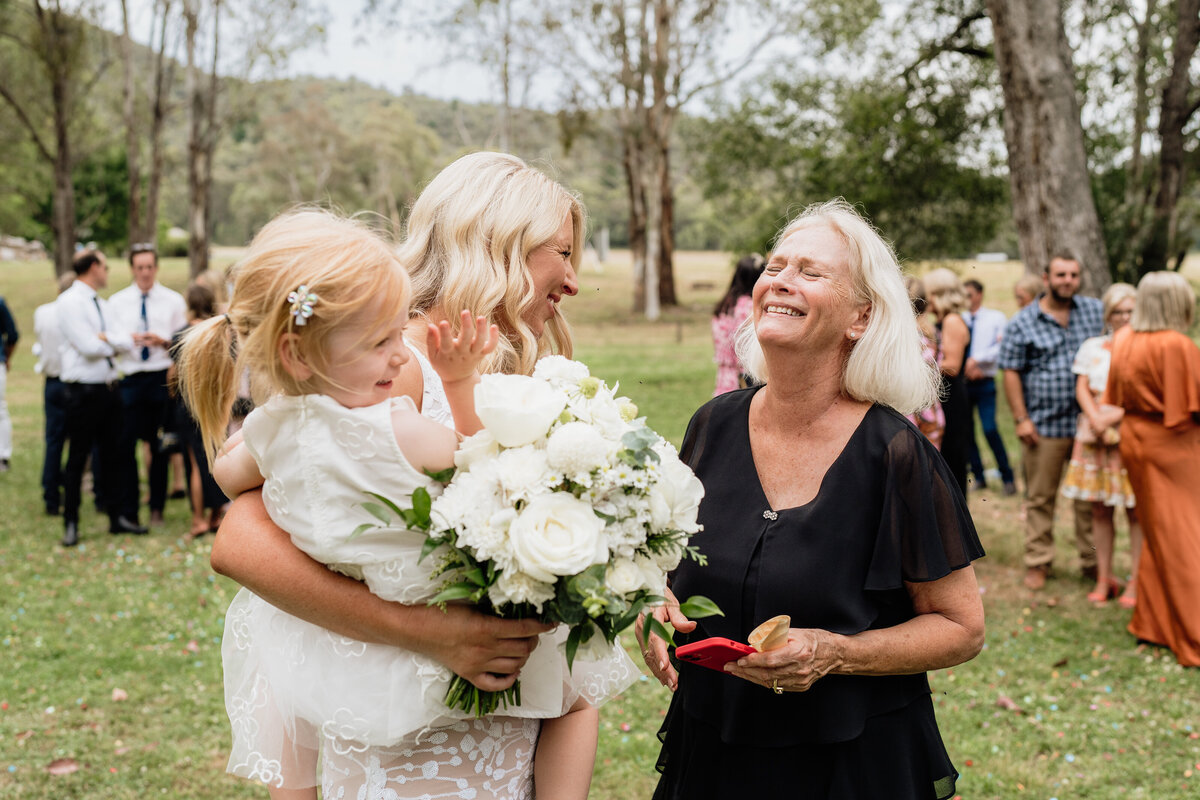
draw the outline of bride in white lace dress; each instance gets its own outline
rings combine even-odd
[[[454,320],[452,309],[470,309],[500,327],[500,346],[482,365],[483,371],[530,372],[538,356],[553,350],[570,356],[571,340],[557,302],[577,293],[575,270],[579,262],[583,230],[583,208],[565,189],[511,156],[475,153],[446,168],[423,192],[410,215],[409,238],[399,254],[413,280],[412,331],[422,332],[428,321]],[[487,691],[510,687],[541,638],[539,662],[554,651],[554,635],[536,621],[499,620],[459,606],[443,612],[421,606],[386,603],[366,591],[363,585],[330,572],[298,551],[266,515],[261,499],[249,494],[237,500],[213,546],[213,565],[276,606],[348,640],[396,645],[427,657]],[[326,737],[322,750],[322,785],[325,798],[531,798],[536,784],[570,785],[568,796],[585,798],[592,771],[575,769],[571,775],[556,774],[557,765],[580,762],[578,754],[548,752],[538,744],[539,719],[497,715],[478,720],[458,720],[391,746],[364,746],[340,737]],[[428,363],[417,357],[407,364],[392,391],[420,399],[420,411],[434,418],[445,415],[444,395]],[[627,686],[638,675],[631,662],[615,662],[556,693],[567,705],[575,695],[601,699]],[[596,716],[578,716],[579,731],[560,740],[594,758]]]

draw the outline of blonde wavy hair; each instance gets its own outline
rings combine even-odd
[[[410,297],[409,279],[396,258],[394,247],[361,221],[316,208],[300,208],[278,215],[260,230],[234,271],[236,277],[228,312],[192,326],[180,344],[178,373],[183,396],[199,426],[210,462],[224,441],[239,376],[246,372],[252,377],[252,392],[256,400],[280,393],[294,395],[310,393],[336,383],[328,377],[327,338],[351,316],[374,304],[401,314]],[[284,334],[296,334],[296,353],[312,371],[312,377],[299,381],[285,369],[279,352]],[[302,286],[317,296],[306,324],[297,326],[290,295]],[[362,339],[374,335],[374,325],[363,325]]]
[[[933,270],[926,274],[922,279],[929,303],[935,316],[941,319],[950,314],[959,312],[965,307],[967,300],[965,290],[958,275],[948,268],[942,267]]]
[[[1192,285],[1179,273],[1171,271],[1154,271],[1143,276],[1137,286],[1134,313],[1130,324],[1134,331],[1149,332],[1168,329],[1186,333],[1193,322],[1197,297]]]
[[[1136,298],[1137,290],[1133,285],[1122,282],[1117,282],[1110,285],[1105,291],[1102,296],[1104,327],[1106,331],[1112,331],[1112,326],[1108,321],[1116,306],[1130,298]]]
[[[937,367],[924,359],[922,338],[894,251],[871,224],[842,198],[809,206],[783,229],[775,241],[776,246],[796,232],[812,228],[827,227],[841,237],[846,244],[851,278],[846,290],[853,302],[870,306],[867,326],[861,337],[853,342],[842,372],[842,391],[856,400],[886,405],[905,415],[930,406],[936,400],[940,382]],[[765,383],[769,378],[763,353],[756,336],[752,317],[737,331],[735,348],[746,373]]]
[[[426,187],[412,207],[408,222],[408,238],[399,250],[399,259],[412,278],[412,316],[432,315],[447,319],[457,334],[461,310],[467,309],[497,325],[501,334],[499,347],[481,363],[481,372],[530,374],[538,358],[551,351],[570,357],[573,349],[569,327],[557,307],[539,339],[522,317],[537,300],[527,263],[529,254],[554,238],[569,214],[573,224],[571,264],[577,272],[581,263],[586,214],[579,200],[565,188],[513,155],[482,152],[463,156],[440,172]]]

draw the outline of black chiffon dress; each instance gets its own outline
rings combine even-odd
[[[672,589],[679,598],[702,593],[717,602],[726,616],[701,619],[693,634],[677,636],[677,644],[718,635],[743,642],[756,625],[777,614],[790,614],[793,627],[821,628],[846,635],[893,626],[915,617],[904,583],[936,580],[984,555],[961,493],[939,454],[910,422],[888,407],[872,406],[825,476],[815,499],[800,508],[770,509],[750,449],[748,414],[755,388],[720,395],[700,409],[689,424],[681,455],[703,481],[706,493],[698,515],[705,528],[691,540],[709,559],[706,567],[686,560],[672,577]],[[677,663],[680,682],[659,735],[663,742],[656,800],[750,797],[922,800],[953,797],[957,774],[938,733],[926,675],[822,677],[808,692],[776,695],[768,688],[687,663]]]
[[[957,373],[952,377],[941,371],[941,386],[942,406],[946,421],[940,451],[954,478],[965,496],[967,490],[968,463],[970,456],[970,449],[974,435],[973,418],[967,388],[965,373],[963,369],[970,346],[969,337]],[[939,322],[937,329],[939,351],[941,347],[942,327]]]

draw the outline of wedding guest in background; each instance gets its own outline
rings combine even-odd
[[[187,539],[193,539],[208,533],[215,533],[229,501],[213,478],[199,426],[178,394],[176,362],[168,369],[168,386],[172,395],[169,401],[169,413],[174,419],[173,428],[181,438],[192,518]],[[173,361],[178,360],[178,345],[189,328],[215,316],[215,297],[210,289],[199,283],[193,283],[184,294],[187,307],[187,324],[173,335],[170,351]]]
[[[4,298],[0,296],[0,473],[9,471],[12,454],[12,423],[8,408],[6,396],[7,382],[7,374],[11,366],[11,359],[19,338],[19,331]]]
[[[984,307],[984,286],[974,278],[963,282],[967,305],[963,315],[970,332],[968,355],[964,368],[968,401],[972,415],[977,414],[984,437],[996,461],[1004,494],[1010,496],[1016,493],[1013,472],[1009,462],[1006,449],[996,423],[996,373],[1002,335],[1007,319],[1002,311]],[[968,440],[968,458],[976,489],[986,488],[985,474],[972,420],[972,433]]]
[[[1078,295],[1082,273],[1079,261],[1067,253],[1054,256],[1043,270],[1044,292],[1010,319],[1003,334],[999,366],[1004,372],[1004,389],[1022,447],[1027,496],[1024,549],[1025,587],[1036,592],[1044,587],[1054,559],[1053,529],[1056,499],[1074,441],[1079,408],[1075,398],[1075,376],[1071,370],[1075,354],[1086,339],[1099,335],[1103,327],[1103,306],[1098,299]],[[1096,561],[1091,532],[1091,506],[1087,501],[1074,501],[1076,546],[1084,579],[1096,579]]]
[[[750,296],[754,285],[761,274],[765,262],[762,256],[756,253],[744,257],[737,262],[729,287],[714,309],[711,325],[717,374],[714,396],[746,386],[742,368],[734,349],[734,339],[736,331],[749,316],[751,303]]]
[[[911,276],[905,276],[904,281],[922,339],[922,354],[926,361],[936,367],[937,361],[936,333],[928,321],[928,306],[923,282],[918,278]],[[908,418],[926,437],[936,448],[940,449],[946,423],[941,401],[935,397],[929,406],[909,414]]]
[[[61,378],[60,332],[56,300],[36,307],[33,319],[35,341],[33,352],[36,357],[35,372],[43,375],[45,380],[43,393],[44,415],[44,456],[41,480],[46,513],[52,516],[60,514],[62,501],[63,469],[62,457],[66,439],[66,423],[65,390]],[[59,296],[75,282],[76,274],[69,270],[57,279]]]
[[[148,530],[122,515],[119,510],[115,467],[122,417],[116,357],[141,346],[141,337],[119,329],[115,313],[97,292],[108,285],[108,265],[104,254],[95,250],[87,250],[78,255],[73,264],[77,279],[57,300],[59,331],[62,338],[61,355],[69,449],[64,478],[64,547],[76,546],[79,540],[79,512],[83,474],[86,462],[95,444],[98,456],[93,458],[92,469],[98,497],[106,498],[110,533],[145,534]]]
[[[1043,281],[1041,276],[1027,273],[1017,280],[1013,288],[1014,297],[1019,311],[1034,301],[1043,290]]]
[[[665,641],[652,635],[643,655],[655,677],[675,691],[660,736],[658,800],[726,800],[731,797],[845,798],[909,800],[953,797],[957,773],[939,734],[925,671],[961,664],[980,652],[985,634],[982,604],[971,561],[984,555],[960,489],[936,449],[901,416],[930,404],[938,385],[937,369],[922,357],[917,327],[894,254],[869,224],[841,200],[809,208],[784,229],[753,295],[753,323],[738,340],[745,366],[764,385],[720,395],[699,410],[689,425],[681,453],[706,486],[699,517],[705,528],[692,539],[709,563],[683,562],[673,575],[671,592],[680,597],[700,593],[718,603],[725,616],[688,621],[671,598],[654,616],[675,626],[680,643],[716,636],[744,642],[753,627],[774,615],[788,614],[792,625],[782,647],[741,657],[720,672],[669,660]]]
[[[1136,578],[1141,545],[1141,531],[1135,507],[1135,496],[1118,449],[1118,438],[1123,411],[1118,406],[1106,405],[1100,402],[1109,374],[1113,336],[1129,323],[1134,309],[1136,289],[1127,283],[1113,283],[1102,296],[1105,324],[1105,335],[1086,340],[1077,353],[1071,370],[1077,376],[1076,397],[1081,409],[1073,448],[1062,490],[1063,497],[1091,502],[1093,539],[1096,548],[1097,578],[1095,588],[1086,596],[1090,603],[1099,605],[1120,594],[1119,603],[1130,609],[1136,604]],[[1124,507],[1129,528],[1130,548],[1133,577],[1124,588],[1112,572],[1115,535],[1114,522],[1115,510]]]
[[[959,313],[965,305],[965,294],[958,276],[948,268],[938,268],[922,277],[930,309],[934,317],[939,349],[938,363],[942,385],[941,395],[946,424],[941,447],[941,453],[963,494],[967,493],[967,466],[970,443],[973,435],[964,367],[970,342],[969,328]]]
[[[1125,408],[1120,430],[1120,452],[1136,496],[1143,533],[1143,546],[1137,574],[1137,600],[1129,630],[1139,639],[1168,646],[1183,666],[1200,666],[1200,520],[1200,493],[1197,489],[1197,477],[1200,473],[1200,350],[1186,334],[1195,316],[1196,294],[1186,279],[1176,272],[1163,271],[1148,273],[1140,280],[1131,324],[1114,334],[1108,382],[1103,401]]]
[[[157,254],[152,243],[134,243],[130,253],[131,285],[113,294],[109,301],[118,325],[127,331],[139,333],[139,345],[119,356],[118,365],[121,373],[120,392],[122,411],[118,458],[118,494],[115,499],[119,514],[133,523],[138,522],[141,493],[136,449],[139,441],[149,444],[148,472],[150,521],[151,526],[162,524],[167,492],[169,457],[160,451],[159,434],[167,419],[168,406],[167,371],[173,362],[167,349],[175,332],[186,324],[186,304],[179,293],[164,286],[157,280],[159,267]]]

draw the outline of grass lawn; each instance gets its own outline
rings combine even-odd
[[[221,686],[220,646],[224,611],[237,588],[208,569],[210,541],[184,542],[189,516],[183,500],[168,503],[166,526],[145,537],[110,536],[103,519],[85,504],[79,548],[61,549],[61,519],[43,516],[39,483],[41,459],[41,379],[32,372],[32,309],[54,295],[50,265],[0,263],[0,286],[24,335],[9,375],[8,400],[15,426],[13,470],[0,476],[0,612],[0,798],[266,798],[266,790],[224,774],[228,733]],[[1058,575],[1037,598],[1020,588],[1020,500],[987,491],[971,493],[969,504],[989,556],[976,564],[988,617],[987,649],[971,663],[930,674],[943,736],[959,770],[961,798],[1136,798],[1178,800],[1200,796],[1200,671],[1180,669],[1169,652],[1138,646],[1125,630],[1130,611],[1089,606],[1070,551],[1069,514],[1060,514]],[[629,315],[629,269],[618,253],[603,270],[584,269],[580,296],[566,305],[576,333],[578,357],[636,401],[655,428],[678,444],[691,412],[710,396],[714,378],[708,322],[711,307],[727,280],[730,261],[720,254],[679,254],[677,285],[684,305],[651,324]],[[600,748],[591,797],[608,800],[650,797],[654,785],[655,735],[668,700],[666,691],[645,678],[602,710]],[[959,263],[959,271],[987,285],[989,304],[1013,312],[1010,288],[1020,265]],[[186,273],[182,261],[167,261],[163,283],[182,289]],[[126,265],[113,259],[111,292],[128,283]],[[1129,571],[1124,530],[1118,537],[1118,575]],[[999,418],[1011,445],[1011,418],[1002,407]],[[1200,278],[1200,263],[1193,259],[1188,274]]]

